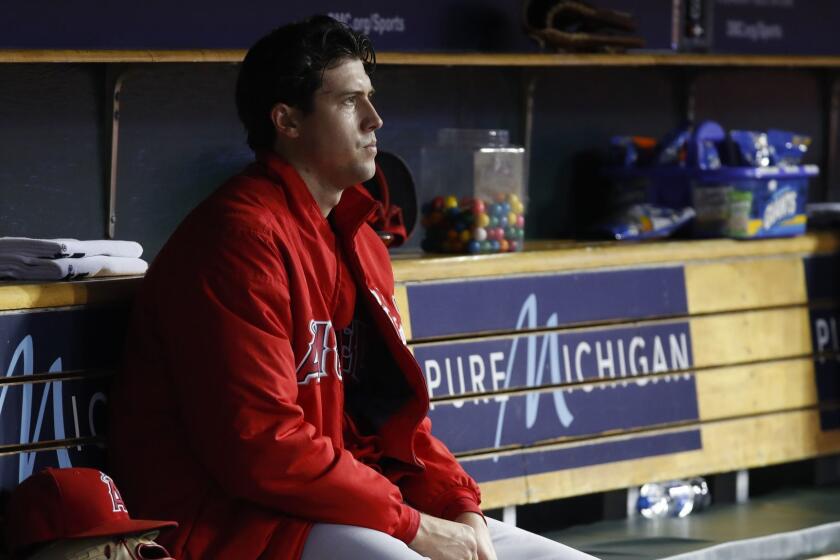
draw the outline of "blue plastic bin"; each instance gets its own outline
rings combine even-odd
[[[680,167],[616,168],[610,174],[613,179],[619,206],[645,202],[672,208],[694,207],[696,214],[692,230],[695,237],[715,237],[752,238],[793,236],[803,234],[806,227],[805,207],[807,200],[809,179],[820,174],[816,165],[765,167],[722,167],[711,170],[705,170]]]
[[[717,156],[706,158],[699,154],[717,154],[717,147],[721,147],[726,134],[717,123],[707,121],[696,126],[691,135],[672,134],[671,138],[676,139],[675,147],[684,146],[687,150],[684,163],[665,165],[631,165],[608,169],[614,188],[613,206],[626,207],[633,204],[646,203],[677,209],[693,207],[696,213],[691,232],[696,237],[730,237],[743,239],[802,235],[806,229],[806,207],[809,179],[820,174],[817,165],[784,165],[764,167],[741,167],[722,165]],[[707,163],[697,163],[705,158]]]

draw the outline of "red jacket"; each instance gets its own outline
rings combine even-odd
[[[405,343],[393,295],[393,279],[388,252],[365,220],[376,204],[360,187],[347,188],[334,212],[332,229],[296,171],[274,154],[266,153],[239,175],[230,180],[189,215],[156,258],[143,283],[128,333],[125,366],[111,395],[110,468],[134,517],[177,520],[181,526],[161,540],[179,560],[222,558],[299,558],[312,521],[367,526],[410,543],[417,532],[420,511],[450,519],[465,511],[478,511],[479,489],[443,444],[430,434],[427,391],[423,374]],[[345,409],[345,385],[340,376],[333,333],[327,324],[336,305],[340,250],[360,291],[355,305],[364,306],[379,342],[376,380],[354,387],[353,422]],[[376,456],[355,457],[350,450],[371,439],[376,441]]]

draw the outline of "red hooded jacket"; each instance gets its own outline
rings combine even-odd
[[[332,228],[296,171],[274,154],[262,153],[257,161],[214,193],[185,219],[155,260],[144,281],[127,336],[126,361],[111,396],[110,444],[111,470],[134,517],[178,520],[180,527],[160,539],[179,560],[220,558],[255,559],[298,559],[313,521],[366,526],[410,543],[419,527],[419,511],[451,520],[464,511],[479,511],[479,489],[442,443],[430,434],[426,380],[406,344],[393,296],[393,279],[388,252],[365,220],[377,204],[359,187],[347,188],[333,214]],[[371,352],[380,356],[371,379],[352,387],[341,378],[330,319],[337,304],[342,253],[359,292],[355,303],[368,313],[375,339]],[[367,447],[368,457],[356,457],[351,450]]]

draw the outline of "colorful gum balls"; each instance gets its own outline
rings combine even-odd
[[[467,253],[471,254],[513,252],[522,250],[524,237],[524,205],[515,193],[496,194],[491,201],[468,197],[458,198],[452,195],[437,197],[422,206],[422,223],[426,230],[426,236],[422,243],[422,247],[426,252]]]

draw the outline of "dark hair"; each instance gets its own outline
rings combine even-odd
[[[236,86],[236,103],[239,117],[248,132],[248,145],[255,150],[272,146],[275,139],[275,130],[270,115],[271,109],[278,103],[282,102],[300,109],[305,113],[311,112],[314,92],[321,86],[324,72],[342,59],[357,59],[363,62],[366,73],[372,75],[375,68],[375,52],[368,37],[351,29],[347,26],[328,16],[318,15],[299,22],[281,26],[256,42],[249,50],[241,66]]]

